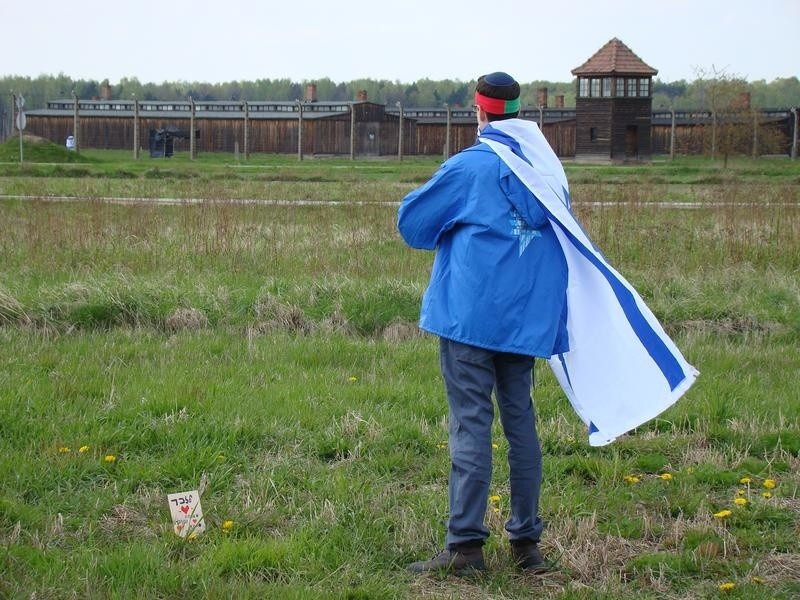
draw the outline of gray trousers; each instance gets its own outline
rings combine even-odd
[[[449,443],[451,462],[449,485],[449,516],[446,542],[449,549],[460,544],[481,543],[490,534],[484,523],[492,473],[492,451],[491,430],[494,414],[494,407],[491,395],[494,390],[504,432],[509,444],[508,459],[510,471],[510,516],[504,525],[511,540],[539,540],[543,527],[538,511],[542,471],[542,454],[536,428],[536,419],[531,397],[533,357],[492,351],[440,338],[440,361],[449,404]]]

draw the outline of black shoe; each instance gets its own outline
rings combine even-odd
[[[430,560],[412,563],[407,567],[409,571],[419,574],[433,571],[448,572],[457,575],[465,575],[477,571],[485,570],[485,566],[482,547],[478,546],[443,549]]]
[[[531,540],[515,540],[511,542],[511,550],[512,558],[517,567],[526,572],[535,573],[540,573],[549,569],[538,547],[538,542]]]

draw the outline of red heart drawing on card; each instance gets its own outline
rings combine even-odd
[[[181,506],[180,509],[184,514],[188,514],[189,510],[189,506],[185,505],[183,506]]]

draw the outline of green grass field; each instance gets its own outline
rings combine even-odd
[[[534,395],[545,459],[542,511],[547,526],[541,547],[557,568],[544,576],[523,576],[512,567],[502,525],[508,510],[507,447],[497,424],[487,557],[490,570],[480,577],[411,576],[404,565],[433,554],[443,542],[448,468],[446,409],[435,341],[414,327],[433,255],[405,248],[395,229],[396,201],[435,170],[438,160],[356,161],[257,156],[245,165],[228,156],[131,161],[129,153],[84,152],[87,162],[63,163],[54,152],[31,164],[0,163],[0,598],[151,598],[198,597],[309,598],[794,598],[800,594],[800,168],[786,159],[734,160],[727,169],[699,158],[626,167],[567,165],[577,215],[610,262],[634,284],[702,376],[683,400],[658,418],[607,447],[594,448],[545,364],[537,363]],[[173,534],[166,494],[199,488],[208,530],[191,541]],[[203,199],[175,204],[107,202],[97,198]],[[703,204],[698,208],[663,208],[659,201]],[[286,205],[228,202],[235,199],[290,201]]]

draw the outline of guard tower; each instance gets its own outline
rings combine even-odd
[[[571,71],[577,78],[576,111],[576,159],[616,162],[628,160],[649,160],[651,152],[652,78],[658,71],[645,63],[619,39],[613,38],[583,64]]]

